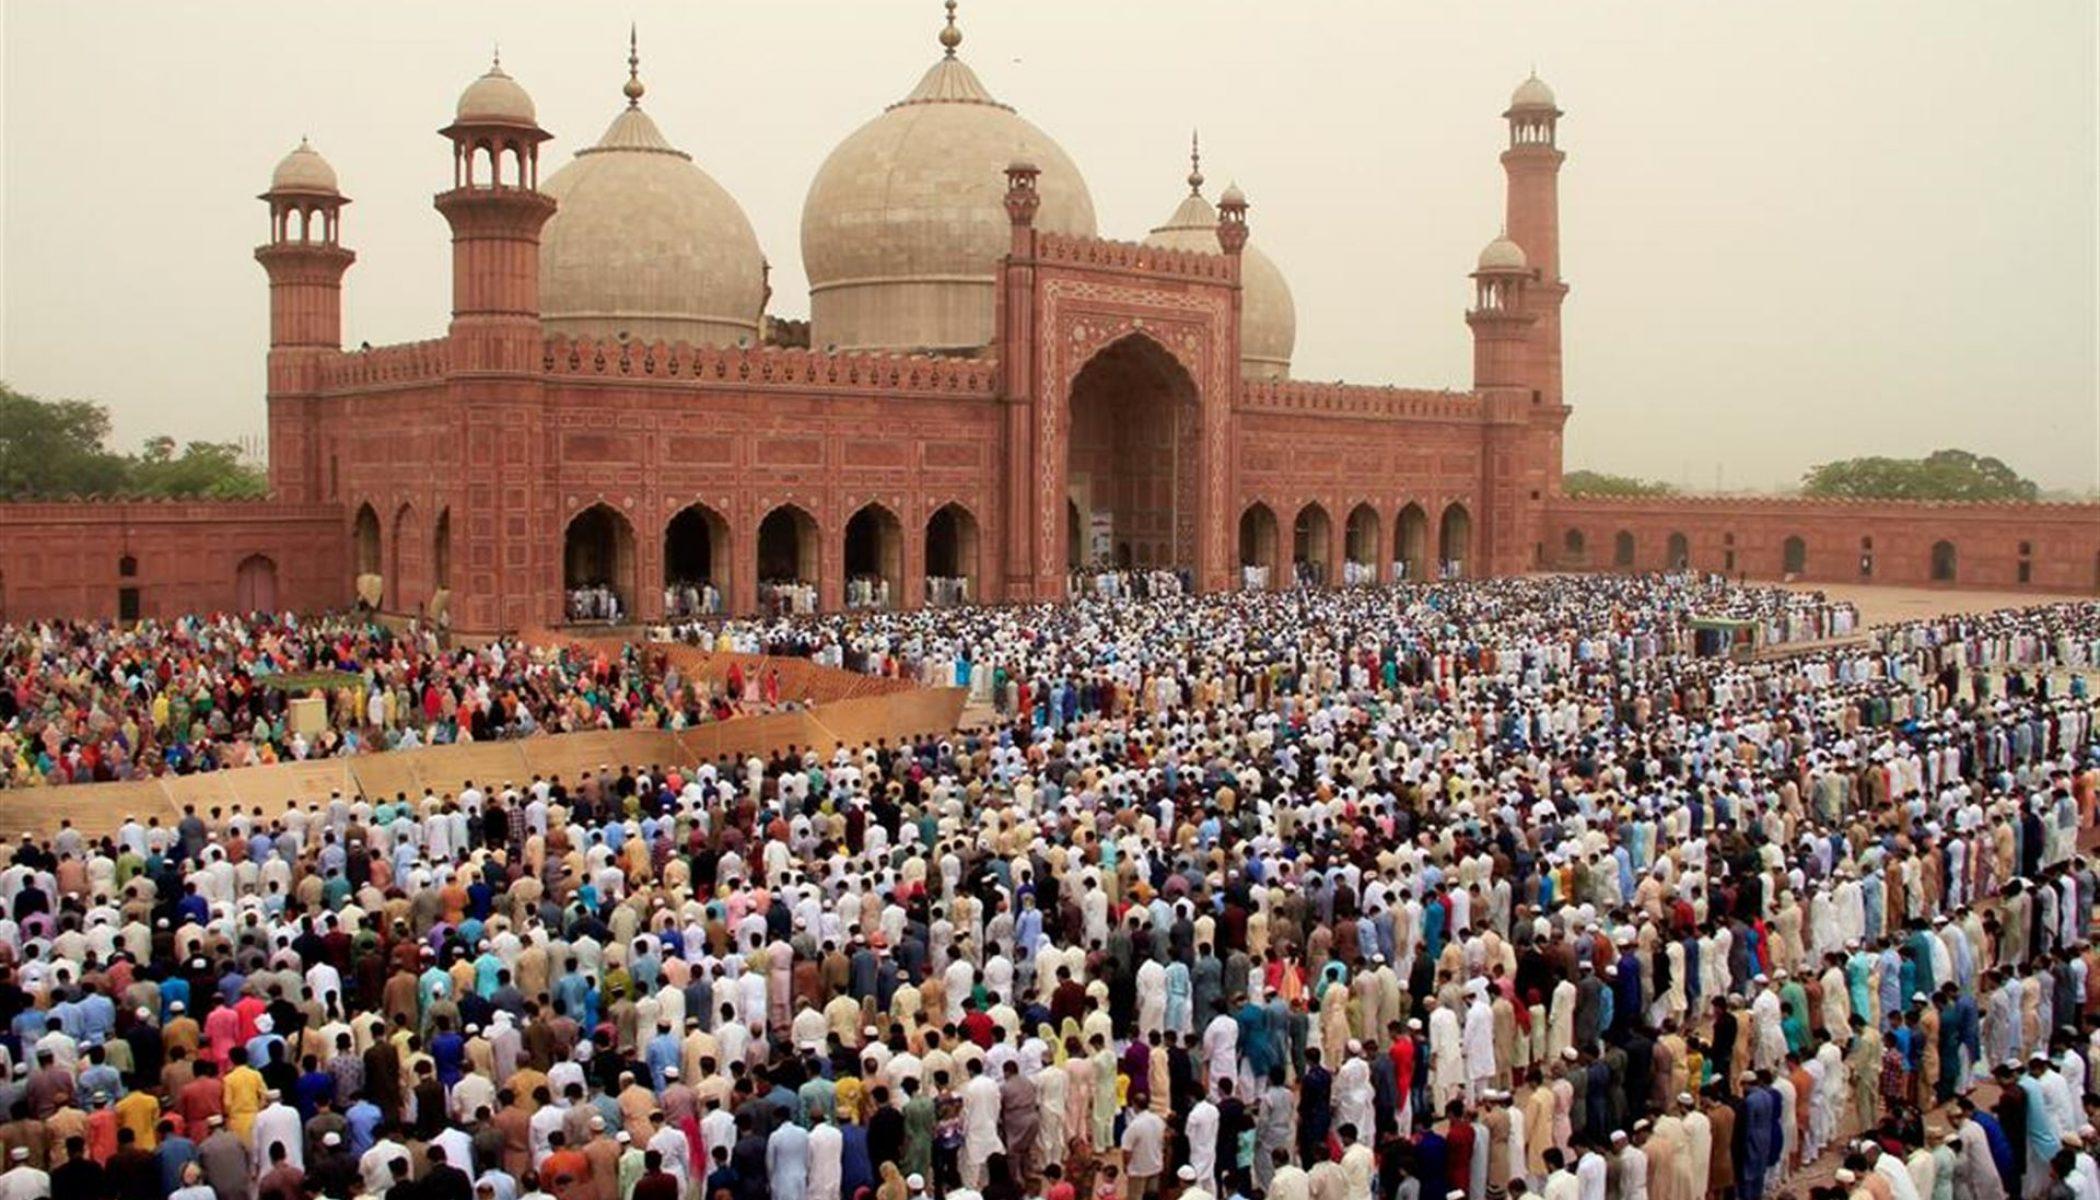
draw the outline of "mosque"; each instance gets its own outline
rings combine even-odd
[[[1704,568],[1751,575],[2089,588],[2100,586],[2100,510],[2092,506],[1859,506],[1731,499],[1573,500],[1560,495],[1563,395],[1557,182],[1561,109],[1544,81],[1524,79],[1503,111],[1506,206],[1471,275],[1472,385],[1451,391],[1292,380],[1296,317],[1285,270],[1262,252],[1249,198],[1231,185],[1211,197],[1194,153],[1183,195],[1161,194],[1162,223],[1135,241],[1103,237],[1080,166],[968,66],[952,0],[931,64],[897,100],[843,137],[810,183],[799,230],[809,283],[808,322],[775,318],[767,259],[739,203],[650,116],[636,58],[602,135],[557,164],[529,91],[497,64],[467,86],[442,131],[452,165],[434,204],[452,231],[452,321],[430,341],[344,350],[339,301],[354,256],[338,174],[303,141],[270,176],[268,241],[254,251],[271,288],[267,389],[270,499],[246,504],[0,504],[0,614],[135,617],[224,608],[333,608],[354,600],[487,633],[597,619],[1063,598],[1098,566],[1179,572],[1193,588],[1316,586],[1561,569]]]

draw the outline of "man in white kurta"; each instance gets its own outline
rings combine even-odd
[[[1457,1014],[1450,1008],[1439,1003],[1431,1009],[1429,1023],[1432,1095],[1436,1111],[1440,1112],[1465,1088],[1466,1076],[1463,1049],[1463,1033]]]
[[[1464,1061],[1466,1096],[1469,1102],[1477,1103],[1496,1073],[1493,1014],[1487,1000],[1486,981],[1475,978],[1468,986],[1471,995],[1462,1032],[1462,1049]]]
[[[1238,1072],[1237,1050],[1238,1024],[1234,1017],[1226,1013],[1220,1013],[1206,1026],[1203,1036],[1203,1050],[1212,1096],[1217,1096],[1217,1080],[1235,1077]]]
[[[304,1141],[303,1126],[297,1110],[284,1102],[276,1089],[266,1092],[267,1105],[256,1114],[251,1125],[251,1154],[259,1174],[269,1169],[269,1147],[274,1143],[285,1145],[288,1165],[304,1170],[303,1153]]]
[[[1215,1166],[1220,1117],[1220,1108],[1206,1095],[1190,1109],[1185,1119],[1184,1134],[1187,1140],[1188,1166],[1193,1169],[1193,1186],[1215,1195]]]
[[[999,1129],[1001,1099],[999,1086],[985,1074],[981,1061],[971,1065],[972,1077],[963,1089],[964,1143],[961,1158],[961,1172],[965,1187],[980,1189],[985,1181],[984,1163],[991,1155],[1004,1150]]]
[[[808,1142],[808,1162],[805,1200],[838,1200],[842,1179],[842,1160],[843,1140],[842,1133],[831,1121],[825,1120],[818,1123],[810,1130]]]

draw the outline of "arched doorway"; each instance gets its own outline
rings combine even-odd
[[[722,613],[723,601],[728,589],[729,537],[727,521],[717,512],[704,504],[693,504],[682,509],[667,522],[663,536],[663,597],[665,617],[674,619]]]
[[[801,507],[790,504],[774,508],[760,523],[756,544],[758,597],[762,610],[769,613],[815,612],[819,579],[819,545],[816,521]]]
[[[978,527],[975,517],[962,504],[950,503],[935,511],[929,519],[925,532],[925,602],[936,607],[970,602],[978,593]]]
[[[237,566],[235,608],[242,613],[275,613],[277,606],[277,571],[275,562],[266,555],[256,554],[241,561]]]
[[[1673,532],[1668,536],[1666,561],[1670,570],[1677,571],[1687,570],[1690,565],[1690,554],[1688,536],[1681,532]]]
[[[411,613],[417,611],[425,599],[420,558],[423,546],[415,510],[411,504],[404,503],[398,508],[394,519],[390,546],[391,556],[386,580],[389,596],[388,609],[398,613]]]
[[[1394,552],[1397,577],[1404,580],[1419,581],[1429,578],[1429,525],[1425,511],[1421,505],[1412,502],[1403,507],[1396,521]]]
[[[1564,532],[1563,545],[1563,565],[1578,568],[1586,566],[1586,538],[1583,532],[1577,529],[1569,529]]]
[[[1470,554],[1471,524],[1469,512],[1463,504],[1454,502],[1446,507],[1440,522],[1438,553],[1441,577],[1453,579],[1464,578]]]
[[[1323,506],[1315,502],[1303,507],[1294,519],[1292,554],[1294,582],[1301,586],[1325,586],[1331,579],[1330,547],[1331,543],[1331,521]]]
[[[1352,586],[1374,584],[1380,580],[1378,561],[1382,542],[1379,513],[1369,503],[1361,503],[1351,510],[1345,526],[1345,555],[1343,584]]]
[[[1099,557],[1123,559],[1136,567],[1197,569],[1199,416],[1195,384],[1174,357],[1147,335],[1131,334],[1097,352],[1074,378],[1070,394],[1066,450],[1067,492],[1078,511],[1080,536],[1090,545],[1104,532],[1110,555],[1066,553],[1066,562],[1085,566]]]
[[[1806,553],[1805,540],[1796,534],[1785,539],[1782,550],[1782,573],[1790,576],[1804,574],[1806,565]]]
[[[449,591],[450,585],[451,532],[449,507],[440,511],[433,530],[431,556],[431,579],[434,592]]]
[[[1957,577],[1957,551],[1952,541],[1940,540],[1931,547],[1931,579],[1935,582],[1954,582]]]
[[[846,524],[844,537],[845,603],[851,609],[886,609],[894,606],[902,600],[903,570],[903,533],[900,521],[889,509],[878,503],[870,503],[855,512]]]
[[[1273,511],[1264,503],[1256,502],[1248,507],[1240,518],[1238,536],[1238,561],[1241,573],[1240,582],[1244,589],[1261,589],[1280,585],[1280,543],[1278,525]]]
[[[1084,520],[1076,500],[1068,496],[1066,506],[1066,521],[1067,569],[1076,572],[1087,565],[1091,558]]]
[[[1636,545],[1635,536],[1631,531],[1621,530],[1615,535],[1613,560],[1616,568],[1631,569],[1636,565]]]
[[[384,599],[381,559],[381,532],[379,519],[372,505],[368,502],[359,506],[353,522],[353,594],[360,603],[376,609]]]
[[[633,529],[627,518],[607,504],[599,503],[583,509],[570,520],[565,534],[564,567],[565,616],[568,620],[616,623],[632,616],[635,591],[636,556]]]

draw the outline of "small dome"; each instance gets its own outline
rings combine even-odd
[[[271,177],[271,192],[314,192],[334,194],[338,191],[337,175],[325,159],[312,148],[304,137],[301,143],[278,163]]]
[[[1286,379],[1295,342],[1295,302],[1282,271],[1250,238],[1241,251],[1242,294],[1240,338],[1242,375],[1254,379]],[[1218,214],[1209,201],[1193,188],[1164,224],[1151,230],[1144,243],[1165,248],[1213,254],[1223,253],[1217,236]],[[1192,171],[1191,179],[1200,179],[1200,171]]]
[[[470,122],[536,126],[536,108],[528,93],[498,65],[492,64],[489,71],[469,85],[461,95],[456,108],[456,119],[464,124]]]
[[[990,95],[973,71],[953,54],[961,34],[951,22],[942,36],[945,51],[907,96],[852,133],[831,152],[812,181],[802,214],[801,247],[810,290],[812,344],[818,347],[951,350],[984,346],[994,338],[997,263],[1010,247],[1011,225],[1004,204],[1007,167],[1017,160],[1037,164],[1038,230],[1089,237],[1096,234],[1095,215],[1085,181],[1062,149],[1047,135]]]
[[[626,92],[631,100],[598,141],[544,181],[541,190],[558,204],[543,233],[540,259],[542,323],[548,331],[565,335],[722,345],[759,341],[765,296],[765,261],[747,215],[723,187],[665,139],[651,118],[638,107],[639,80],[631,77]]]
[[[1246,196],[1234,181],[1228,184],[1220,197],[1219,205],[1229,207],[1234,206],[1247,207]]]
[[[1484,247],[1478,258],[1477,269],[1481,271],[1522,271],[1528,269],[1528,260],[1522,248],[1504,234],[1499,235]]]
[[[1551,88],[1534,73],[1516,88],[1512,95],[1510,105],[1511,109],[1557,109],[1556,97]]]

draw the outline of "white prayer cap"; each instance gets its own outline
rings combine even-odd
[[[1610,1140],[1614,1143],[1622,1143],[1628,1141],[1628,1134],[1623,1130],[1613,1130],[1610,1135]]]
[[[341,1134],[331,1131],[324,1134],[322,1140],[324,1145],[329,1146],[335,1146],[341,1144],[342,1139]]]
[[[926,1185],[923,1175],[915,1172],[906,1177],[907,1186],[914,1191],[923,1191]]]
[[[1177,1172],[1177,1178],[1186,1182],[1190,1182],[1196,1179],[1196,1172],[1193,1166],[1187,1165],[1183,1165]]]
[[[1690,1105],[1693,1101],[1693,1097],[1691,1093],[1687,1092],[1681,1092],[1676,1096],[1678,1103]]]
[[[1858,1176],[1851,1169],[1841,1168],[1835,1172],[1834,1178],[1837,1182],[1848,1185],[1856,1182]]]
[[[633,1140],[631,1133],[624,1129],[615,1134],[615,1141],[622,1143],[629,1143]]]
[[[1578,1052],[1573,1046],[1562,1048],[1561,1055],[1565,1060],[1572,1061],[1577,1060],[1579,1056]]]

